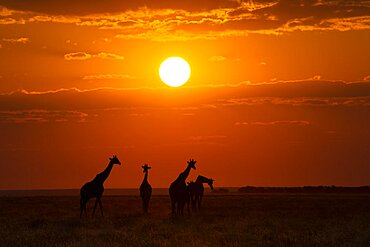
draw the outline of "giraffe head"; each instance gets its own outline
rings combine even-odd
[[[150,168],[151,170],[151,167],[147,164],[146,164],[142,166],[143,170],[143,173],[147,172]]]
[[[121,165],[121,163],[117,157],[118,156],[114,155],[112,156],[114,157],[110,158],[109,159],[111,163]]]
[[[190,159],[187,163],[189,167],[195,170],[196,170],[195,163],[196,165],[196,161],[194,159]]]
[[[212,191],[213,189],[213,184],[214,180],[211,178],[210,178],[207,183],[211,189]]]

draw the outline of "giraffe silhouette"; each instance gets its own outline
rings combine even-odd
[[[84,210],[86,218],[87,216],[86,205],[90,198],[96,198],[95,204],[93,210],[92,217],[94,217],[95,212],[97,205],[98,204],[99,204],[101,215],[104,216],[101,199],[102,195],[104,191],[104,187],[103,185],[105,181],[108,177],[112,169],[115,164],[121,165],[121,163],[115,154],[113,157],[108,159],[110,160],[108,165],[104,171],[96,175],[96,176],[92,181],[85,183],[82,187],[80,191],[80,219]]]
[[[204,188],[203,183],[207,183],[212,190],[213,190],[213,179],[210,179],[203,176],[199,175],[196,180],[197,181],[188,183],[188,187],[193,210],[199,210],[201,209],[201,205],[202,199],[204,192]]]
[[[144,174],[145,172],[144,178],[141,184],[140,189],[140,194],[142,199],[143,205],[143,209],[144,213],[148,213],[149,203],[151,196],[152,192],[152,188],[148,181],[148,170],[152,168],[146,164],[143,167],[142,165],[143,171]]]
[[[171,201],[172,214],[179,214],[183,215],[183,211],[185,204],[185,203],[189,201],[189,192],[185,181],[186,181],[191,169],[196,169],[195,165],[196,161],[192,159],[191,159],[186,163],[188,164],[186,169],[181,173],[175,181],[171,183],[169,190],[169,193]]]

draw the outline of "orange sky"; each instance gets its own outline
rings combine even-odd
[[[339,1],[325,0],[278,1],[197,0],[183,1],[61,0],[42,1],[0,0],[0,189],[35,188],[77,188],[104,169],[110,155],[117,154],[124,166],[114,168],[105,187],[137,187],[142,179],[141,165],[146,162],[152,166],[149,177],[153,187],[167,187],[185,167],[189,157],[198,160],[198,169],[190,174],[192,180],[199,174],[214,178],[216,186],[264,185],[275,186],[316,185],[361,185],[370,183],[370,7],[368,0]],[[159,79],[158,68],[162,60],[170,56],[181,56],[189,62],[192,72],[189,82],[182,88],[168,88]]]

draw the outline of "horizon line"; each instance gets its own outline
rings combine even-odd
[[[321,185],[317,185],[285,186],[258,186],[254,185],[232,186],[214,186],[214,188],[241,188],[245,187],[264,188],[294,188],[315,187],[332,187],[351,188],[370,187],[370,184],[356,185],[333,185],[335,184],[327,185],[322,184]],[[0,188],[0,191],[47,191],[68,190],[80,190],[80,188],[14,188],[16,189],[8,188],[6,189]],[[129,190],[136,190],[140,188],[138,187],[114,187],[112,188],[105,188],[105,190],[118,190],[122,189]],[[153,187],[153,189],[168,189],[168,187]]]

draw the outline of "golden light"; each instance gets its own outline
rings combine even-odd
[[[159,70],[159,74],[162,81],[169,86],[174,87],[178,87],[186,83],[188,80],[190,76],[191,72],[190,67],[186,60],[180,57],[170,57],[163,61],[160,66]]]

